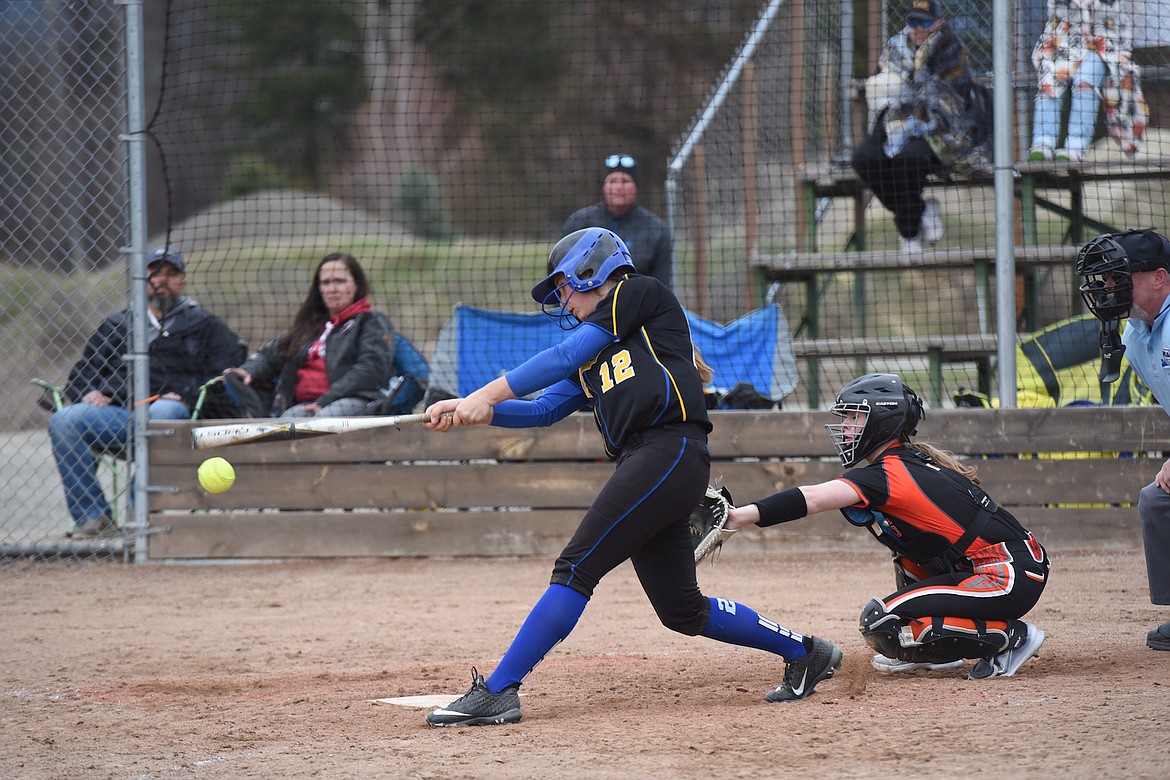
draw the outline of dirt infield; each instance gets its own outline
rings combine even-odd
[[[762,653],[672,634],[658,625],[627,564],[606,580],[573,635],[551,653],[523,687],[524,722],[502,727],[431,729],[419,709],[370,702],[376,698],[464,692],[473,663],[488,672],[547,581],[547,559],[363,560],[208,566],[10,566],[1,570],[0,778],[540,777],[887,777],[1020,776],[1165,778],[1170,768],[1170,654],[1145,649],[1144,633],[1167,615],[1148,603],[1141,550],[1055,550],[1052,584],[1032,616],[1050,637],[1040,654],[1015,677],[972,682],[956,671],[889,677],[873,673],[855,619],[867,597],[890,590],[893,574],[881,550],[836,555],[816,550],[738,556],[730,545],[716,567],[701,567],[705,592],[738,599],[792,628],[829,637],[845,649],[845,669],[804,702],[777,706],[761,698],[781,677],[783,664]]]

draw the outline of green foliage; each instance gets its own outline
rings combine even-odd
[[[455,212],[456,219],[473,230],[514,228],[514,224],[503,224],[497,215],[507,213],[522,224],[531,218],[523,201],[535,193],[527,189],[527,180],[537,169],[550,169],[556,164],[549,159],[548,122],[556,113],[552,106],[570,78],[568,57],[574,48],[563,44],[565,5],[544,0],[517,0],[505,4],[488,0],[433,0],[419,4],[414,37],[427,48],[429,62],[456,96],[458,112],[450,130],[483,140],[494,162],[470,174],[475,179],[493,182],[503,197],[476,199]],[[469,186],[463,182],[453,182],[456,189]]]
[[[224,68],[239,74],[245,85],[237,102],[230,108],[230,116],[253,130],[252,147],[265,150],[270,159],[278,159],[299,177],[307,180],[315,188],[323,184],[327,168],[334,153],[344,148],[345,132],[357,107],[366,99],[367,88],[363,64],[363,34],[357,20],[343,8],[326,0],[254,0],[213,6],[209,13],[225,27],[216,37],[237,55],[225,58]]]
[[[266,190],[288,189],[293,186],[290,173],[284,168],[265,159],[263,155],[256,153],[246,153],[237,157],[229,166],[219,200],[227,200]]]
[[[558,4],[540,0],[504,4],[488,0],[433,0],[420,6],[414,33],[436,59],[445,82],[457,89],[464,108],[471,112],[502,101],[515,106],[528,104],[536,109],[541,103],[535,99],[559,79],[566,68],[562,46],[549,34],[551,21],[558,13]]]
[[[75,360],[89,335],[101,318],[126,306],[125,277],[124,269],[114,268],[87,274],[65,274],[27,269],[0,268],[0,322],[5,326],[0,335],[0,355],[20,354],[26,356],[42,353],[52,360],[65,356]]]
[[[31,294],[27,287],[22,284],[15,284],[11,282],[0,288],[0,324],[6,324],[11,322],[23,311],[27,308],[31,300]]]
[[[436,177],[411,168],[403,177],[397,206],[400,218],[405,226],[418,236],[429,239],[442,240],[451,240],[454,236],[454,230],[441,198],[439,185]]]

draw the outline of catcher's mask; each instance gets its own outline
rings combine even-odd
[[[922,401],[915,391],[903,384],[899,376],[892,374],[871,374],[854,379],[842,389],[830,412],[842,419],[853,413],[854,419],[825,426],[844,466],[851,467],[865,458],[886,442],[896,439],[908,440],[917,433],[916,426],[925,415]]]
[[[586,228],[569,234],[558,241],[550,253],[547,263],[547,276],[531,289],[532,298],[541,305],[542,311],[568,330],[580,324],[566,309],[567,296],[563,303],[559,296],[559,289],[567,286],[572,292],[583,292],[595,289],[614,276],[636,272],[629,250],[621,239],[613,232],[600,228]]]
[[[1078,289],[1090,311],[1100,320],[1108,322],[1128,317],[1133,303],[1133,274],[1163,268],[1170,269],[1170,240],[1151,229],[1103,234],[1093,239],[1079,251],[1076,259],[1075,270],[1084,280]]]

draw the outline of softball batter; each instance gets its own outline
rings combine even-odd
[[[488,424],[509,428],[547,426],[582,408],[591,408],[606,449],[617,466],[553,567],[551,584],[529,614],[497,668],[486,680],[473,668],[471,690],[457,701],[426,716],[433,726],[500,724],[520,721],[519,685],[548,652],[570,634],[603,576],[628,558],[661,622],[671,630],[771,652],[787,660],[783,683],[765,696],[770,701],[797,701],[812,694],[816,684],[841,667],[841,651],[828,641],[795,633],[732,600],[705,597],[698,587],[687,516],[704,494],[711,467],[706,435],[711,430],[685,312],[670,289],[652,277],[637,275],[626,246],[612,231],[592,227],[569,234],[555,245],[548,260],[548,276],[533,288],[532,297],[572,335],[464,398],[443,400],[427,408],[433,430],[446,431],[454,426]],[[519,399],[543,388],[545,392],[533,402]]]
[[[859,377],[844,387],[831,410],[843,422],[826,426],[847,471],[841,478],[812,486],[794,487],[730,512],[726,528],[735,529],[752,524],[767,526],[838,508],[852,524],[864,526],[893,553],[899,589],[884,599],[872,598],[863,609],[859,625],[864,638],[879,654],[872,659],[875,670],[889,672],[960,667],[965,659],[978,659],[968,676],[972,679],[1014,675],[1027,660],[1036,655],[1046,636],[1039,628],[1020,619],[1036,604],[1047,582],[1050,564],[1042,545],[1006,510],[996,505],[975,480],[975,470],[928,444],[910,442],[924,413],[921,399],[894,374],[876,374]]]

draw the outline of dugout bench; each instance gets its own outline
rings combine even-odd
[[[591,415],[575,414],[548,429],[514,430],[483,427],[436,434],[420,426],[194,451],[189,431],[204,422],[153,422],[149,448],[150,515],[149,560],[317,557],[556,556],[613,467],[605,461]],[[921,437],[967,458],[977,458],[982,481],[993,497],[1011,510],[1049,546],[1129,546],[1141,543],[1135,508],[1126,506],[1155,475],[1170,447],[1170,418],[1157,407],[1077,407],[1053,409],[928,409]],[[712,479],[721,476],[739,500],[748,501],[791,486],[830,480],[843,472],[823,426],[832,418],[826,412],[730,411],[713,413]],[[860,549],[874,542],[833,513],[792,524],[740,532],[728,548],[782,553],[788,544]],[[197,464],[211,455],[222,455],[234,464],[238,477],[232,490],[210,496],[196,483]],[[1070,453],[1117,452],[1155,453],[1148,457],[1064,459]],[[1034,453],[1065,453],[1058,457],[1035,457]]]

